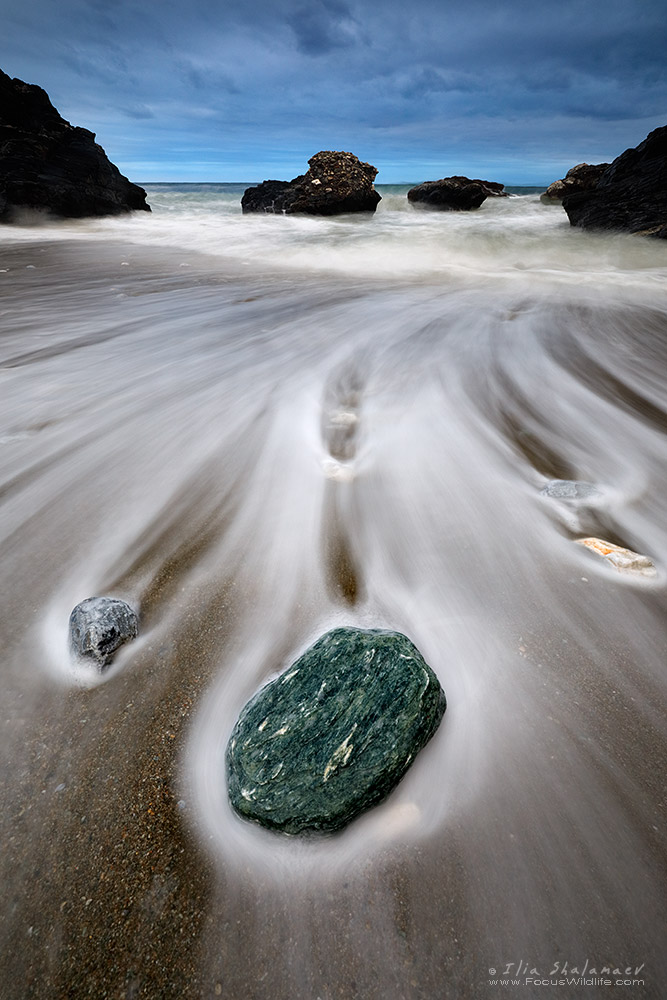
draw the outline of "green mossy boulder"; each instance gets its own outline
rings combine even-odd
[[[399,632],[344,627],[327,632],[283,673],[261,690],[242,710],[227,746],[228,787],[231,804],[242,817],[291,835],[311,831],[331,832],[343,827],[359,814],[380,801],[397,785],[416,755],[435,733],[446,707],[445,697],[436,677],[412,642]]]

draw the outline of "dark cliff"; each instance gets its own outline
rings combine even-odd
[[[85,129],[73,126],[60,116],[43,89],[8,76],[0,70],[0,221],[10,222],[18,209],[26,208],[44,210],[56,216],[73,218],[119,214],[135,210],[150,211],[144,190],[131,182],[110,162],[101,146],[95,142],[95,134]]]

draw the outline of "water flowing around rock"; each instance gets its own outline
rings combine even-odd
[[[665,875],[667,871],[665,630],[667,541],[667,243],[585,232],[539,200],[540,190],[491,199],[473,213],[415,212],[406,200],[408,185],[385,188],[373,219],[240,213],[240,185],[149,187],[153,213],[4,230],[0,258],[0,510],[3,737],[0,743],[0,871],[5,903],[0,956],[3,999],[121,997],[382,1000],[498,1000],[489,970],[521,961],[547,975],[556,963],[645,967],[630,994],[659,998],[667,981]],[[343,626],[395,630],[410,638],[438,678],[449,702],[441,726],[388,796],[332,836],[283,837],[237,817],[229,803],[225,775],[226,744],[245,705],[321,635]],[[111,669],[73,677],[67,623],[72,607],[90,594],[121,596],[141,612],[141,637],[123,648]],[[621,572],[583,537],[649,558],[656,576]],[[345,731],[329,753],[330,782],[352,765]]]
[[[99,597],[87,599],[76,606],[70,615],[69,624],[71,648],[74,656],[84,660],[89,660],[102,670],[109,666],[119,648],[138,635],[138,618],[132,607],[122,600]]]

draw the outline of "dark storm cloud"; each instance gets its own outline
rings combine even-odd
[[[210,96],[221,91],[232,94],[240,94],[240,89],[226,73],[215,67],[199,67],[188,59],[177,60],[178,71],[182,74],[184,81],[201,94]]]
[[[2,69],[45,87],[63,115],[102,134],[113,156],[146,179],[172,169],[184,176],[261,176],[272,164],[297,173],[317,147],[352,147],[363,156],[405,164],[404,177],[410,178],[413,163],[453,163],[454,153],[476,164],[506,163],[542,169],[543,162],[612,156],[663,122],[667,107],[666,18],[663,0],[562,0],[557,9],[521,0],[498,5],[487,0],[419,0],[370,4],[365,0],[217,0],[163,1],[158,5],[122,0],[33,0],[22,10],[3,2]]]
[[[355,22],[347,5],[336,0],[314,0],[314,2],[301,4],[292,13],[287,15],[286,21],[295,34],[298,50],[308,55],[320,55],[356,42],[354,31]]]

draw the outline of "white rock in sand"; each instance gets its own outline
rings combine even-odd
[[[605,559],[620,572],[628,573],[650,577],[657,576],[657,570],[649,557],[637,553],[633,551],[595,537],[588,538],[578,539],[578,543],[597,553]]]

